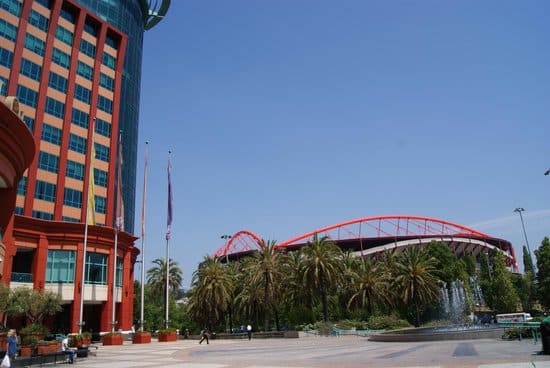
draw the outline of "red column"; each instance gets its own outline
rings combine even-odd
[[[133,322],[133,298],[134,294],[133,289],[133,280],[131,276],[131,271],[132,267],[131,262],[131,251],[127,249],[125,252],[123,260],[123,282],[122,293],[119,322],[123,330],[128,330],[132,328]]]
[[[12,235],[14,224],[14,216],[13,213],[10,219],[5,226],[2,241],[5,247],[3,274],[1,276],[0,280],[9,286],[11,280],[11,276],[13,259],[16,253],[17,249],[15,245],[13,234]]]
[[[45,285],[45,277],[47,260],[48,252],[48,239],[44,234],[40,234],[40,236],[37,247],[35,255],[33,261],[32,269],[33,279],[33,288],[36,290],[43,290]]]

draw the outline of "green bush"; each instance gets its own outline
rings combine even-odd
[[[368,324],[366,322],[362,321],[353,320],[349,320],[345,319],[347,320],[338,321],[335,325],[337,328],[345,330],[349,330],[354,329],[363,330],[368,328]]]
[[[411,326],[409,322],[405,320],[399,319],[397,317],[390,315],[385,316],[371,316],[368,321],[368,328],[375,330],[391,330],[403,328]]]
[[[46,335],[49,334],[49,330],[44,326],[40,324],[31,324],[22,328],[20,331],[21,334],[42,334]]]
[[[525,328],[516,327],[512,328],[507,328],[502,336],[502,339],[512,340],[519,339],[521,332],[521,337],[524,338],[532,338],[532,333],[529,328]]]

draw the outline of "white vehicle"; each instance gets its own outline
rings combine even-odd
[[[496,319],[497,323],[523,323],[533,319],[529,313],[508,313],[506,314],[498,314],[496,315]]]

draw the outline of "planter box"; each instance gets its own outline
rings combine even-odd
[[[103,345],[123,345],[123,338],[122,334],[115,334],[111,335],[106,335],[102,336],[102,339]]]
[[[177,341],[177,335],[175,331],[173,332],[159,332],[158,335],[158,341],[161,342],[173,342]]]
[[[149,332],[135,332],[132,338],[132,342],[135,344],[141,344],[150,343],[151,341],[151,333]]]
[[[32,350],[34,349],[30,346],[22,346],[20,349],[20,356],[23,357],[30,357],[32,354]]]

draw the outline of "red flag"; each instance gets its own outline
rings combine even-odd
[[[167,222],[167,226],[166,239],[169,240],[171,235],[172,213],[172,196],[171,175],[171,165],[170,158],[169,156],[168,163],[168,205]]]

